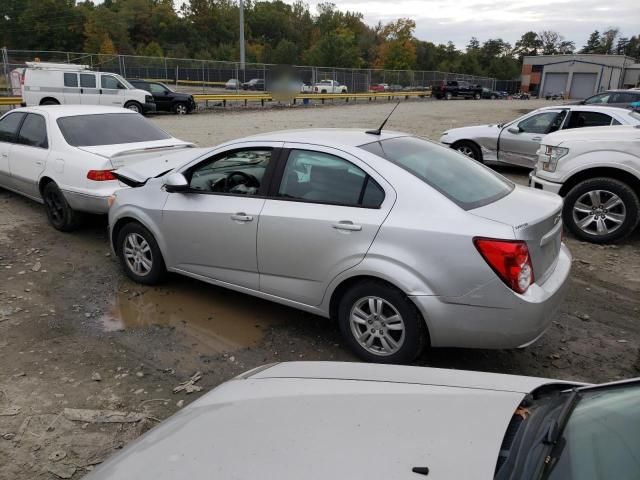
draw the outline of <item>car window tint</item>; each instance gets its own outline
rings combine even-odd
[[[214,193],[244,195],[254,195],[258,194],[264,178],[265,173],[272,157],[272,149],[251,149],[231,152],[216,156],[199,164],[188,173],[190,188],[195,191]]]
[[[11,143],[15,142],[19,126],[25,115],[25,113],[20,112],[18,113],[11,113],[3,117],[0,121],[0,142],[6,142]]]
[[[144,82],[131,82],[131,83],[135,88],[144,90],[150,92],[150,87],[148,83]]]
[[[64,83],[65,87],[78,87],[78,75],[75,73],[64,73]]]
[[[140,115],[131,113],[111,113],[107,114],[85,115],[62,117],[56,121],[67,143],[73,146],[93,146],[142,142],[160,140],[171,138],[168,134]]]
[[[603,104],[608,103],[610,95],[609,93],[602,93],[604,94],[599,94],[589,98],[584,101],[584,104]]]
[[[44,148],[48,148],[46,125],[45,120],[41,115],[33,114],[28,114],[21,127],[18,137],[18,143],[34,147]]]
[[[526,133],[541,134],[545,134],[556,130],[559,128],[566,113],[565,111],[560,112],[554,111],[540,113],[527,118],[519,123],[518,126],[522,132]]]
[[[565,128],[576,128],[600,126],[609,126],[612,122],[612,117],[608,115],[599,112],[579,111],[573,111],[571,114],[568,124]]]
[[[618,121],[618,120],[614,118],[612,121],[611,125],[622,125],[622,123]]]
[[[80,83],[81,87],[86,88],[96,88],[96,76],[93,74],[80,74]]]
[[[278,193],[279,197],[302,200],[317,203],[324,203],[351,206],[365,206],[373,208],[378,207],[381,202],[380,195],[380,187],[373,182],[365,205],[364,198],[369,181],[368,175],[357,166],[341,158],[321,152],[306,150],[292,150],[286,164]]]
[[[374,180],[369,176],[367,179],[367,183],[365,186],[364,193],[362,199],[362,206],[368,208],[379,208],[382,203],[384,199],[384,191],[380,185]]]
[[[152,94],[159,94],[163,95],[164,94],[166,90],[162,85],[156,84],[151,83],[150,85],[149,83],[149,89]]]
[[[125,89],[124,85],[121,84],[115,77],[108,75],[105,75],[101,76],[101,82],[102,88],[109,89]]]
[[[360,148],[386,159],[411,173],[451,200],[465,210],[479,207],[493,202],[505,196],[511,192],[514,186],[511,182],[474,160],[446,147],[414,137],[399,137],[363,145]]]

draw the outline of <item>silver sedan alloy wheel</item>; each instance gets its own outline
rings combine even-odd
[[[598,236],[610,234],[619,229],[626,219],[626,208],[624,203],[618,195],[606,190],[592,190],[580,196],[573,206],[573,219],[578,227],[585,232],[589,234]]]
[[[471,158],[475,159],[475,154],[473,150],[469,147],[465,145],[458,147],[456,150],[461,153]]]
[[[131,233],[126,236],[123,248],[123,254],[128,267],[138,276],[145,276],[151,271],[153,264],[153,258],[151,249],[147,241],[142,236],[137,233]]]
[[[368,352],[380,356],[389,356],[399,351],[405,341],[405,325],[402,317],[396,308],[390,303],[381,297],[369,296],[360,299],[355,302],[350,313],[350,324],[352,333],[357,342]]]

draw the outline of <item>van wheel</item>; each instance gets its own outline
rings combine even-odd
[[[150,231],[139,223],[132,222],[125,225],[118,234],[116,245],[116,251],[127,276],[136,282],[148,285],[154,285],[162,281],[166,273],[165,265],[162,254],[154,237]]]
[[[579,183],[571,189],[565,198],[563,213],[563,221],[576,237],[585,241],[601,244],[618,241],[630,234],[636,227],[640,220],[640,201],[637,194],[624,182],[611,178],[602,177],[589,179]]]
[[[188,108],[186,104],[184,103],[177,103],[174,107],[174,113],[180,115],[184,115],[188,114]]]
[[[129,101],[131,102],[127,102],[124,106],[124,108],[131,110],[137,113],[142,113],[142,107],[138,102],[134,101]]]
[[[422,351],[429,341],[425,321],[417,308],[402,292],[383,282],[370,280],[354,285],[341,299],[338,310],[338,321],[343,336],[350,347],[359,357],[366,361],[382,363],[408,363],[413,361]]]
[[[82,220],[82,214],[72,209],[67,202],[58,186],[53,182],[48,182],[44,188],[42,194],[48,219],[51,225],[56,229],[63,232],[69,232],[78,228]]]
[[[60,105],[60,104],[57,100],[53,99],[45,99],[39,104],[43,106],[52,105]]]

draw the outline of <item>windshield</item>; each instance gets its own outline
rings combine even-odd
[[[108,114],[84,115],[64,117],[58,118],[57,123],[66,141],[70,145],[78,147],[133,143],[168,139],[172,137],[141,116],[133,113],[110,113]]]
[[[479,163],[455,151],[431,142],[414,137],[399,137],[376,142],[360,146],[362,149],[386,159],[408,171],[444,195],[465,210],[476,208],[493,202],[507,195],[513,190],[514,186],[511,182]]]
[[[635,480],[640,478],[640,384],[581,392],[581,399],[574,409],[564,430],[562,437],[566,443],[552,467],[542,478],[550,480]]]

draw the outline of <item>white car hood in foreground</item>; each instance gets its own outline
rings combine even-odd
[[[636,126],[607,126],[603,127],[591,127],[574,129],[562,130],[546,135],[541,142],[542,145],[558,146],[565,142],[607,142],[636,141],[640,140],[640,129]]]
[[[492,479],[500,446],[509,421],[525,394],[551,380],[438,369],[347,363],[301,362],[276,365],[222,385],[149,432],[87,477],[92,480],[233,479],[262,480],[417,479],[412,467],[428,467],[430,479]]]

